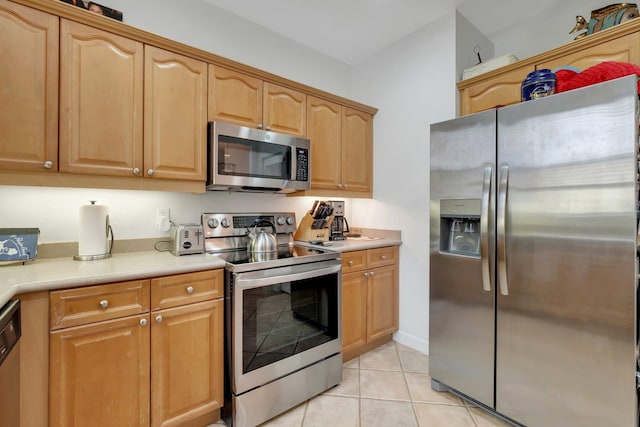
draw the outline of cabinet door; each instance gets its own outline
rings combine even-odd
[[[367,337],[368,341],[373,341],[385,335],[395,332],[398,328],[398,291],[397,266],[390,266],[374,269],[369,272],[368,283],[368,305],[367,328]]]
[[[148,314],[55,331],[50,334],[50,426],[54,427],[149,426],[150,365],[149,342],[150,338],[149,315]]]
[[[373,156],[373,120],[370,114],[346,107],[343,107],[342,120],[342,150],[341,161],[342,177],[341,182],[344,190],[364,192],[371,192],[372,188]]]
[[[503,106],[515,104],[521,102],[521,83],[526,78],[527,74],[533,71],[533,67],[528,65],[504,73],[492,78],[481,81],[471,86],[462,89],[460,93],[460,114],[465,115],[493,108],[497,106]]]
[[[143,106],[143,44],[138,42],[68,20],[61,19],[60,121],[60,171],[78,173],[105,175],[132,176],[142,168]]]
[[[145,46],[144,137],[144,175],[152,177],[202,181],[206,181],[207,101],[207,64],[200,61],[151,46]]]
[[[280,132],[300,136],[306,136],[306,94],[271,83],[264,82],[264,100],[263,104],[264,128],[275,132]]]
[[[262,110],[263,88],[263,82],[258,78],[209,64],[209,94],[208,98],[209,106],[209,121],[221,121],[254,128],[261,127],[263,122]]]
[[[58,171],[58,36],[59,30],[58,17],[4,0],[0,0],[0,50],[1,54],[0,71],[0,168],[4,169],[38,171]]]
[[[307,96],[307,136],[311,141],[311,189],[320,189],[337,190],[340,183],[341,133],[341,105],[311,96]]]
[[[158,311],[152,313],[152,323],[151,351],[152,357],[151,392],[152,402],[151,425],[164,427],[181,425],[187,421],[210,414],[212,423],[219,417],[213,412],[223,405],[223,301],[219,299]]]
[[[366,344],[367,340],[367,285],[364,271],[342,274],[342,351],[345,353]]]
[[[582,70],[605,61],[614,61],[640,64],[640,33],[634,33],[619,38],[610,40],[600,44],[586,48],[571,54],[564,55],[559,58],[538,64],[537,69],[547,68],[552,69],[563,66],[572,66]]]

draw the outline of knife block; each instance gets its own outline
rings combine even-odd
[[[294,239],[300,241],[320,241],[325,242],[329,240],[331,223],[332,223],[334,216],[332,215],[326,217],[325,220],[326,221],[322,228],[312,228],[315,220],[308,212],[302,219],[294,235]]]

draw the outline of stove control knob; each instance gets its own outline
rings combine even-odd
[[[207,224],[210,228],[214,228],[218,227],[219,223],[218,219],[214,218],[209,218],[207,222]]]
[[[227,218],[222,218],[221,222],[220,220],[220,224],[221,224],[223,228],[227,228],[229,227],[229,223]]]
[[[286,223],[289,225],[294,225],[295,221],[295,218],[292,216],[290,216],[286,218]]]
[[[278,218],[277,216],[276,223],[279,225],[284,225],[285,223],[285,218],[281,216],[279,216]]]

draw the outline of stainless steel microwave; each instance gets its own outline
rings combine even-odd
[[[262,192],[283,193],[306,190],[310,189],[310,140],[289,135],[220,122],[209,122],[208,154],[208,167],[207,190]]]

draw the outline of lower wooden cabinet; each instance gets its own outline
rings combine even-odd
[[[223,329],[222,270],[216,270],[163,277],[156,279],[86,287],[50,292],[51,317],[89,319],[84,324],[68,327],[52,325],[50,336],[50,426],[70,427],[91,426],[174,426],[205,425],[217,421],[223,401]],[[133,284],[142,286],[138,301],[122,297],[122,288],[130,288]],[[165,309],[148,301],[167,301],[174,301]],[[139,313],[130,314],[130,307],[138,307]],[[102,317],[96,317],[95,310],[104,310]],[[154,292],[162,295],[154,300]],[[128,310],[120,310],[120,305],[126,306]],[[77,299],[81,304],[72,304]]]
[[[51,332],[50,347],[50,426],[70,427],[93,426],[148,426],[150,414],[149,409],[150,335],[149,314],[108,321]]]
[[[151,426],[179,426],[191,420],[213,413],[223,405],[223,384],[221,380],[223,371],[223,300],[213,300],[154,312],[152,316],[151,339],[151,422]]]
[[[393,246],[360,251],[346,252],[342,254],[343,265],[342,288],[342,321],[343,357],[345,361],[357,356],[392,339],[392,335],[398,328],[398,246]]]

